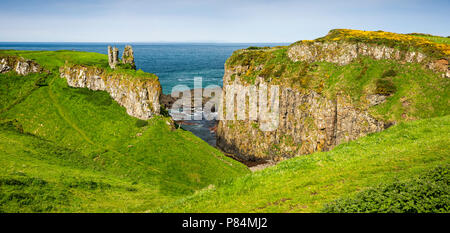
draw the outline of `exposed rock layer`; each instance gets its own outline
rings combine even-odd
[[[22,58],[22,57],[9,56],[7,57],[1,57],[0,60],[0,73],[4,73],[13,70],[18,74],[21,75],[27,75],[31,73],[37,73],[42,71],[43,69],[36,62]]]
[[[422,63],[428,68],[438,72],[443,72],[443,75],[448,78],[450,77],[450,72],[447,60],[443,58],[438,60],[429,58],[424,53],[413,51],[403,51],[382,45],[371,45],[363,43],[335,42],[308,42],[295,44],[289,48],[288,53],[289,58],[294,61],[306,61],[310,62],[323,61],[344,65],[348,64],[360,56],[367,56],[376,60],[385,59],[395,60],[400,62],[417,63]]]
[[[60,76],[66,79],[69,86],[75,87],[88,88],[92,90],[98,90],[107,91],[114,100],[124,107],[129,115],[142,119],[147,119],[160,112],[160,106],[159,99],[161,92],[161,88],[157,78],[146,78],[128,77],[127,74],[123,74],[115,72],[108,72],[103,69],[95,67],[90,67],[79,65],[66,65],[60,68]]]

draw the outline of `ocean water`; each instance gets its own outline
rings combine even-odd
[[[272,46],[285,45],[287,44],[259,43],[68,43],[54,43],[50,42],[46,43],[38,42],[29,43],[13,42],[0,42],[0,49],[31,50],[71,50],[93,52],[107,54],[107,46],[110,45],[118,47],[121,55],[126,44],[132,45],[133,47],[137,69],[156,74],[159,78],[162,87],[163,93],[167,94],[171,93],[173,88],[178,85],[184,85],[190,88],[194,87],[194,77],[202,77],[202,88],[207,87],[209,85],[215,85],[222,86],[222,79],[224,72],[224,64],[227,58],[236,50],[253,46]],[[182,125],[183,128],[190,131],[210,144],[215,146],[216,142],[214,132],[209,129],[214,126],[214,122],[203,120],[198,121],[188,121],[189,125]],[[202,114],[198,111],[194,111],[193,114]]]

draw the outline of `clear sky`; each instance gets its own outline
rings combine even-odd
[[[0,0],[0,41],[61,42],[292,42],[304,39],[313,39],[324,35],[332,28],[348,28],[366,30],[380,30],[403,33],[418,32],[446,36],[450,36],[450,1],[416,0],[335,0],[311,0],[305,1],[283,0],[163,0],[156,1],[130,0],[87,0],[75,1],[53,0]]]

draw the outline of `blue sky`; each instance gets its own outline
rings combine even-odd
[[[129,0],[83,0],[79,1],[43,0],[18,1],[0,0],[0,41],[93,42],[292,42],[303,39],[313,39],[324,35],[332,28],[348,28],[366,30],[380,30],[404,33],[411,32],[420,32],[446,36],[450,36],[450,1],[416,0],[362,0],[337,1],[313,0],[305,1],[283,0],[274,1],[262,0],[164,0],[157,1]]]

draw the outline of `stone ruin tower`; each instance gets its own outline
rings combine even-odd
[[[113,69],[115,69],[118,64],[120,63],[119,58],[119,52],[118,48],[114,47],[108,46],[108,60],[109,66]],[[133,69],[136,69],[134,58],[134,53],[132,48],[130,45],[126,45],[122,56],[122,63],[125,64],[130,64]]]
[[[111,46],[108,46],[108,60],[109,66],[113,69],[114,69],[117,67],[115,66],[119,64],[119,52],[118,48],[114,47],[113,49]]]
[[[130,64],[133,69],[136,69],[134,58],[134,53],[132,48],[131,45],[126,45],[122,56],[122,63],[125,64]]]

